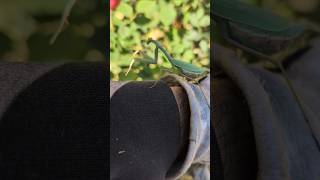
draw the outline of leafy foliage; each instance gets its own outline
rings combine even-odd
[[[175,59],[181,60],[201,66],[208,66],[209,62],[210,16],[209,17],[210,0],[200,0],[196,1],[190,0],[139,0],[135,1],[127,0],[123,0],[115,10],[111,11],[110,24],[110,64],[111,78],[114,80],[133,80],[158,79],[162,74],[157,66],[153,65],[148,65],[141,63],[135,63],[132,71],[126,77],[125,74],[132,59],[133,51],[138,50],[146,50],[147,54],[153,57],[154,46],[146,46],[144,42],[149,38],[160,40],[165,47]],[[171,66],[165,61],[163,61],[163,66]]]

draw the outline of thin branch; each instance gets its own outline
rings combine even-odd
[[[68,24],[68,18],[71,12],[71,11],[77,0],[69,0],[69,1],[64,10],[61,20],[61,22],[57,30],[53,36],[52,37],[50,41],[51,46],[53,44],[54,44],[57,38],[62,31],[65,24]]]

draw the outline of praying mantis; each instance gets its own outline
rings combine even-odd
[[[151,39],[150,38],[147,42],[147,44],[153,43],[156,47],[155,46],[155,51],[154,64],[157,64],[158,58],[158,51],[161,50],[165,56],[172,66],[173,70],[179,75],[184,77],[192,83],[199,83],[202,79],[206,77],[209,72],[209,70],[205,68],[199,67],[189,63],[184,62],[184,61],[173,59],[170,55],[163,47],[158,41]]]
[[[169,69],[162,68],[170,72],[178,75],[185,78],[188,82],[192,83],[197,84],[208,75],[209,71],[208,69],[196,66],[192,64],[179,60],[172,58],[172,57],[158,41],[149,38],[147,41],[147,45],[151,43],[155,45],[154,58],[154,59],[146,57],[149,61],[148,60],[148,64],[158,64],[158,60],[159,50],[164,54],[166,58],[172,66],[172,67],[173,68]],[[128,72],[131,69],[129,68]]]
[[[204,91],[200,85],[200,81],[207,77],[210,72],[209,69],[204,68],[196,66],[192,64],[179,60],[172,58],[171,56],[159,42],[150,38],[149,38],[147,42],[147,45],[151,43],[155,45],[154,58],[152,58],[148,56],[146,56],[139,60],[146,60],[148,64],[158,64],[158,60],[159,50],[164,54],[167,60],[168,60],[172,67],[171,69],[165,69],[165,70],[184,78],[190,83],[199,85],[200,90],[204,95]],[[130,65],[129,69],[126,74],[128,74],[134,61],[134,59],[133,59]],[[158,81],[157,81],[149,88],[153,88],[156,85]],[[206,98],[206,103],[208,107],[210,107],[209,103]],[[136,53],[138,52],[137,50]]]

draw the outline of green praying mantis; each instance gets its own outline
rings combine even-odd
[[[163,53],[166,59],[168,60],[172,67],[171,69],[161,68],[163,69],[184,78],[186,80],[190,83],[199,85],[200,81],[207,77],[210,71],[206,68],[199,67],[189,63],[180,60],[174,59],[158,41],[152,39],[148,39],[147,44],[151,43],[155,45],[154,58],[152,58],[148,56],[146,56],[140,60],[145,61],[149,64],[158,64],[159,49],[162,53]],[[133,59],[128,70],[126,74],[128,74],[135,59]],[[156,81],[150,88],[154,87],[157,83],[159,81]],[[204,94],[204,92],[201,86],[199,86],[199,87],[203,94]],[[209,108],[210,106],[207,100],[206,99],[206,103]],[[138,53],[138,51],[135,52]]]
[[[172,67],[171,69],[161,68],[172,73],[180,76],[184,78],[189,82],[192,83],[197,84],[208,75],[209,71],[210,70],[205,68],[199,67],[194,65],[180,60],[174,59],[158,41],[152,39],[148,39],[147,44],[151,44],[150,43],[155,45],[154,58],[151,58],[147,56],[139,60],[145,60],[149,61],[146,63],[151,64],[158,64],[159,49],[162,53],[163,53],[166,59],[168,60]],[[131,68],[129,68],[128,72],[127,73],[129,72]],[[131,63],[130,67],[131,67],[132,63]]]
[[[212,5],[211,16],[220,30],[221,36],[226,42],[251,54],[261,58],[271,63],[278,68],[279,68],[291,91],[296,100],[299,107],[305,118],[308,119],[303,104],[286,72],[285,68],[283,67],[282,60],[291,53],[303,47],[303,45],[299,46],[294,45],[298,44],[299,40],[303,39],[306,33],[306,29],[304,25],[300,24],[292,23],[285,19],[274,14],[267,10],[248,5],[237,0],[215,0]],[[287,54],[283,56],[276,56],[280,52],[286,52]]]

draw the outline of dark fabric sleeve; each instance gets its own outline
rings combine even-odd
[[[113,96],[110,103],[110,170],[111,174],[110,179],[115,180],[164,180],[171,166],[178,155],[180,145],[182,141],[180,134],[179,119],[179,112],[175,98],[170,88],[164,82],[159,82],[156,87],[150,88],[154,82],[131,82],[120,88]]]
[[[249,109],[247,104],[239,88],[229,79],[225,77],[216,77],[213,82],[213,103],[215,108],[213,112],[212,126],[217,140],[217,144],[212,144],[213,148],[213,160],[211,164],[213,171],[214,178],[221,180],[255,180],[256,178],[258,169],[257,164],[257,160],[256,147]]]
[[[14,94],[12,99],[0,120],[0,179],[24,179],[41,180],[70,179],[85,180],[89,179],[102,180],[108,179],[109,175],[107,150],[110,149],[111,179],[148,179],[152,180],[165,179],[166,174],[177,159],[182,141],[179,123],[179,111],[174,97],[170,88],[165,84],[160,82],[153,88],[149,87],[154,83],[129,83],[118,91],[111,100],[110,117],[106,114],[109,109],[107,100],[108,92],[107,88],[108,82],[105,63],[85,63],[81,64],[68,64],[53,68],[42,73],[35,74],[32,69],[37,68],[26,65],[19,68],[28,69],[23,76],[33,76],[18,93]],[[24,78],[12,78],[18,83]],[[15,72],[7,70],[6,73],[10,74]],[[110,120],[110,128],[106,125]],[[9,67],[15,69],[15,64]],[[6,96],[5,92],[0,96]]]
[[[85,180],[90,179],[104,180],[107,179],[107,126],[106,122],[107,114],[107,84],[106,65],[103,63],[84,63],[82,64],[67,64],[56,68],[38,77],[22,91],[17,94],[4,113],[0,121],[0,179],[30,179],[34,180],[59,179],[81,179]],[[0,96],[6,96],[6,94],[1,94]]]

